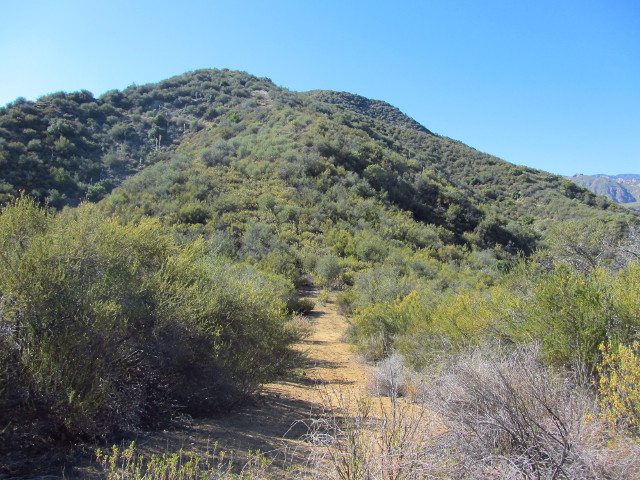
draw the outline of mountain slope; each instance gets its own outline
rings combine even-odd
[[[603,195],[617,203],[624,204],[630,208],[637,208],[637,204],[640,200],[640,175],[626,174],[611,176],[600,174],[592,176],[588,175],[577,174],[569,178],[576,183],[599,195]]]
[[[201,192],[178,201],[199,202],[201,223],[226,215],[228,206],[212,205],[207,189],[221,188],[234,198],[238,215],[247,217],[246,210],[265,185],[278,193],[276,200],[290,206],[318,205],[318,197],[351,197],[354,204],[368,204],[408,213],[413,220],[442,229],[440,238],[452,235],[456,241],[485,248],[497,244],[510,249],[532,251],[537,236],[552,222],[564,219],[598,217],[611,220],[626,215],[613,204],[558,176],[510,164],[445,137],[435,135],[388,104],[345,93],[321,91],[294,93],[246,73],[223,70],[199,70],[159,82],[110,92],[97,99],[87,92],[53,94],[33,102],[20,100],[0,110],[0,201],[14,197],[22,190],[54,206],[73,205],[84,199],[96,202],[127,178],[182,153],[181,160],[169,167],[158,166],[165,176],[178,178],[184,170],[200,169]],[[161,189],[180,191],[181,185],[163,180],[163,186],[142,186],[160,170],[153,170],[134,182],[140,194],[135,203]],[[245,203],[240,202],[245,185],[250,194]],[[351,216],[339,206],[332,207],[341,216]],[[172,212],[172,222],[182,217]],[[232,185],[243,184],[237,193]]]

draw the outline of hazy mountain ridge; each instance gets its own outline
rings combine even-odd
[[[608,175],[603,174],[589,175],[577,174],[569,178],[574,182],[586,188],[599,195],[603,195],[616,202],[634,209],[639,209],[638,203],[640,200],[640,175],[636,174],[630,174]]]
[[[612,175],[600,174],[596,174],[592,176],[599,177],[608,177],[616,179],[636,180],[640,180],[640,175],[638,174],[624,174]]]

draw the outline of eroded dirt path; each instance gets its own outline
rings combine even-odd
[[[265,385],[255,405],[250,405],[229,415],[194,422],[185,429],[154,434],[137,442],[146,450],[160,453],[180,449],[211,450],[216,443],[219,450],[232,451],[239,464],[245,461],[249,452],[259,451],[272,462],[270,473],[275,477],[283,477],[295,466],[304,465],[308,457],[308,445],[303,439],[308,430],[304,421],[320,416],[324,409],[333,407],[335,395],[353,399],[363,394],[366,388],[367,376],[366,367],[357,361],[345,339],[347,324],[346,319],[338,313],[333,296],[325,302],[319,300],[317,290],[308,290],[305,295],[316,303],[314,310],[310,315],[312,330],[309,337],[295,347],[306,353],[307,363],[293,379]]]

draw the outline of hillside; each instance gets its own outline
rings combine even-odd
[[[335,294],[336,309],[349,318],[348,338],[365,362],[402,358],[403,370],[419,376],[455,355],[477,347],[531,348],[532,338],[540,344],[535,362],[580,375],[579,382],[594,382],[602,357],[600,346],[612,339],[631,346],[638,333],[636,296],[625,294],[638,289],[638,215],[560,176],[512,164],[432,132],[387,103],[342,92],[292,92],[246,73],[223,70],[199,70],[155,83],[111,91],[96,99],[90,92],[58,93],[30,102],[21,99],[0,110],[0,300],[0,426],[0,454],[19,451],[27,459],[60,445],[120,438],[128,432],[160,427],[173,419],[227,413],[250,399],[263,385],[288,375],[304,362],[295,347],[304,334],[297,316],[313,308],[296,295],[310,285]]]
[[[598,195],[602,195],[616,202],[637,210],[640,199],[640,175],[626,174],[611,176],[601,174],[597,175],[587,175],[577,174],[569,178],[576,183],[588,189]]]
[[[130,176],[177,153],[186,153],[190,162],[210,155],[209,167],[227,167],[247,178],[268,177],[288,185],[297,171],[316,179],[323,174],[331,184],[348,182],[369,197],[410,212],[414,219],[445,227],[460,237],[463,232],[472,233],[484,220],[493,219],[498,243],[519,242],[509,230],[543,230],[550,220],[600,215],[609,218],[618,214],[615,207],[558,176],[513,165],[431,132],[388,104],[345,93],[318,91],[298,94],[275,86],[271,81],[232,71],[200,70],[150,85],[132,86],[122,91],[111,91],[96,100],[90,92],[60,93],[40,98],[36,103],[18,100],[0,111],[0,201],[6,201],[22,191],[54,206],[75,205],[82,200],[97,201]],[[252,173],[243,168],[251,163],[253,171],[271,164],[271,171]]]

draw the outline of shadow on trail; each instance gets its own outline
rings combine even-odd
[[[148,454],[178,451],[182,449],[190,451],[225,451],[239,470],[248,461],[250,453],[258,451],[269,459],[274,467],[283,471],[292,465],[299,465],[305,462],[307,455],[306,449],[296,441],[301,440],[308,432],[306,425],[301,421],[319,413],[319,409],[317,404],[297,399],[282,398],[272,393],[259,396],[256,401],[226,415],[194,420],[190,424],[174,430],[155,433],[136,439],[136,443]]]
[[[149,435],[140,439],[139,443],[148,453],[160,453],[181,449],[199,451],[210,451],[216,448],[235,452],[235,462],[239,467],[252,455],[248,452],[261,451],[278,471],[284,472],[292,466],[305,464],[309,457],[309,445],[303,441],[309,433],[309,420],[329,414],[333,404],[332,398],[339,397],[342,391],[347,392],[362,379],[352,380],[341,379],[339,375],[328,375],[329,379],[323,378],[328,371],[340,371],[349,367],[349,362],[344,360],[344,355],[332,358],[336,353],[331,345],[342,341],[335,339],[336,319],[339,315],[335,310],[335,304],[330,301],[317,302],[319,290],[314,288],[304,288],[299,295],[315,300],[316,308],[307,315],[318,332],[317,327],[323,324],[327,337],[317,336],[301,341],[297,347],[303,352],[303,364],[292,374],[266,386],[254,401],[225,415],[196,419],[179,429]],[[330,413],[335,416],[337,412]]]

